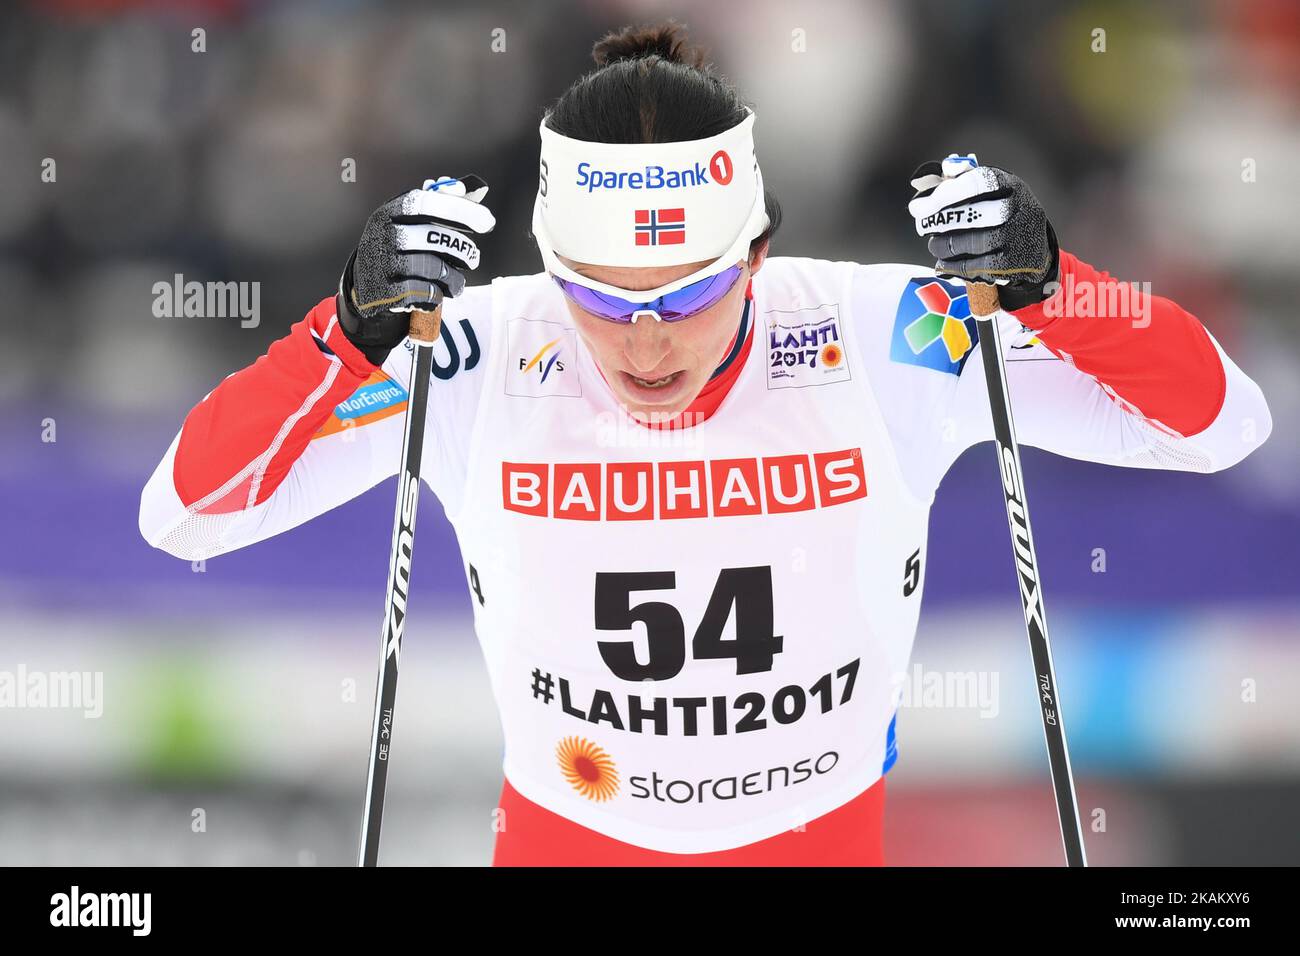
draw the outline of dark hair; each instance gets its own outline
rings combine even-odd
[[[706,62],[706,51],[689,43],[685,26],[670,18],[657,24],[625,27],[596,41],[592,54],[598,68],[574,82],[547,113],[547,126],[563,136],[583,141],[607,143],[664,143],[702,139],[722,133],[746,119],[746,105],[733,87]],[[750,243],[750,255],[773,236],[782,221],[780,205],[771,191],[765,188],[763,197],[770,225]]]

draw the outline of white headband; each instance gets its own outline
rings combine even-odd
[[[748,109],[746,118],[732,128],[706,139],[666,143],[611,144],[576,140],[557,134],[542,121],[539,186],[533,214],[533,231],[547,269],[555,275],[625,298],[625,290],[583,276],[560,263],[559,255],[586,264],[630,267],[679,265],[708,260],[708,266],[656,289],[635,293],[645,302],[720,271],[748,257],[748,244],[768,227],[762,177],[754,152],[752,130],[756,114]]]

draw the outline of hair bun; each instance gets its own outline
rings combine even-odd
[[[687,38],[687,28],[673,19],[669,19],[656,24],[629,27],[608,34],[593,46],[593,59],[600,68],[616,62],[651,56],[656,56],[668,62],[679,63],[696,68],[703,68],[705,60],[704,51],[692,45]]]

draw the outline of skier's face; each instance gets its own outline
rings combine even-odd
[[[645,319],[632,323],[619,323],[592,315],[565,297],[565,301],[582,340],[619,401],[634,418],[647,423],[663,423],[680,414],[696,398],[717,366],[723,361],[737,331],[749,277],[760,269],[766,254],[766,244],[745,262],[739,279],[724,298],[706,310],[688,318],[672,322]],[[629,268],[583,264],[561,257],[565,265],[586,277],[632,291],[653,289],[704,268],[707,261],[677,266]]]

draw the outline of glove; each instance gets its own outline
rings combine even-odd
[[[375,365],[382,365],[391,350],[407,337],[412,310],[432,311],[445,297],[457,297],[465,287],[465,272],[478,267],[481,251],[469,233],[488,234],[496,224],[492,212],[480,203],[489,189],[481,178],[472,174],[460,178],[446,177],[425,181],[423,187],[394,197],[373,212],[340,277],[337,312],[344,335]]]
[[[942,276],[998,285],[1001,308],[1011,312],[1042,301],[1050,295],[1044,288],[1056,280],[1059,269],[1059,245],[1041,205],[1021,178],[1000,168],[979,166],[974,155],[960,156],[952,154],[942,163],[926,162],[915,171],[910,182],[916,191],[907,207],[914,218],[918,235],[926,236],[929,253],[937,260],[934,269]]]

